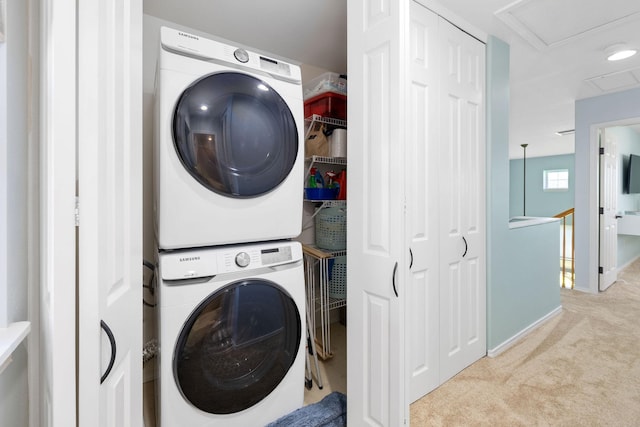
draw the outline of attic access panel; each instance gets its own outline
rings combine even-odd
[[[514,31],[539,50],[543,50],[630,21],[640,20],[640,3],[626,0],[591,1],[579,0],[564,0],[560,2],[556,0],[519,0],[494,13],[500,19]]]

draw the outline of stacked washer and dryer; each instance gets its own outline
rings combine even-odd
[[[302,406],[304,393],[305,297],[301,245],[290,239],[300,235],[302,218],[303,144],[303,104],[300,67],[224,43],[163,27],[156,79],[156,111],[154,179],[158,275],[158,325],[159,357],[156,402],[158,424],[164,427],[185,426],[262,426]]]

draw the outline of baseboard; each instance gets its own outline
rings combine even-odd
[[[512,346],[517,342],[549,320],[562,312],[562,307],[561,305],[556,308],[521,331],[507,340],[492,349],[488,350],[487,356],[492,358],[497,356]]]
[[[640,256],[636,256],[638,257],[635,257],[623,265],[618,267],[617,269],[617,273],[619,273],[629,266],[630,265],[640,259]]]

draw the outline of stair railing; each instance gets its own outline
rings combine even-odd
[[[562,266],[561,287],[566,289],[567,285],[566,283],[567,269],[566,265],[567,263],[567,244],[566,240],[567,228],[566,229],[567,218],[571,216],[571,265],[570,272],[571,278],[570,289],[574,289],[575,277],[575,233],[574,208],[572,208],[553,216],[556,218],[560,218],[562,226],[562,251],[561,258]]]

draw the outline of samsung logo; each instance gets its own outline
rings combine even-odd
[[[198,256],[194,256],[192,257],[185,257],[179,258],[179,262],[183,262],[196,261],[200,260],[200,257]]]
[[[185,37],[195,40],[199,40],[199,38],[198,37],[187,33],[179,32],[178,33],[179,35]]]

